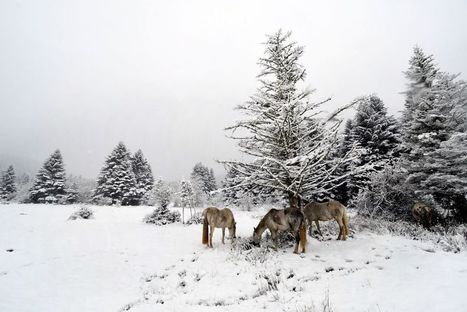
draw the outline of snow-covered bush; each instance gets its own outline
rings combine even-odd
[[[392,221],[379,218],[370,218],[361,215],[357,215],[351,218],[350,225],[353,231],[357,232],[368,231],[381,235],[387,234],[400,236],[418,240],[429,241],[438,246],[444,251],[456,253],[462,251],[467,250],[467,226],[465,225],[451,226],[447,228],[440,225],[435,226],[428,230],[412,222],[401,221]]]
[[[373,173],[370,177],[370,181],[365,189],[359,191],[361,192],[349,203],[348,207],[355,207],[360,215],[372,218],[382,218],[390,220],[411,220],[411,208],[413,204],[417,199],[413,190],[410,186],[405,183],[406,178],[406,174],[397,163],[395,166],[388,166],[381,171]]]
[[[90,208],[83,206],[84,207],[80,207],[79,210],[75,211],[69,218],[69,220],[84,219],[92,219],[94,216],[93,210],[90,209]]]
[[[203,223],[203,220],[202,213],[200,212],[196,213],[194,213],[186,222],[186,224],[190,225],[193,224],[199,224]]]
[[[181,221],[181,217],[179,212],[171,212],[169,209],[160,207],[160,208],[155,209],[152,213],[144,217],[143,222],[147,223],[151,223],[156,225],[159,226],[173,223]]]

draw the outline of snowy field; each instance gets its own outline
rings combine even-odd
[[[361,311],[466,311],[467,267],[467,253],[446,253],[430,243],[364,232],[354,233],[346,242],[336,241],[337,225],[331,223],[326,229],[333,239],[318,240],[310,237],[306,255],[292,255],[292,247],[286,247],[277,252],[269,251],[265,243],[262,248],[247,249],[239,243],[233,247],[228,240],[224,246],[220,242],[220,229],[215,234],[214,249],[208,249],[201,244],[201,225],[186,226],[179,224],[158,227],[141,223],[142,218],[154,207],[92,207],[96,217],[91,220],[66,220],[78,206],[28,205],[13,204],[0,206],[0,311],[259,311],[322,311],[323,304],[329,303],[334,312]],[[248,212],[234,211],[237,222],[237,236],[248,237],[264,212]],[[352,232],[352,218],[349,225]]]

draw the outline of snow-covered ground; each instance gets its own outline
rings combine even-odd
[[[366,232],[354,233],[346,242],[336,241],[337,225],[332,224],[326,229],[333,234],[333,240],[320,240],[309,238],[307,253],[300,256],[292,254],[292,247],[286,247],[277,252],[269,251],[267,247],[247,249],[239,243],[233,247],[228,240],[224,246],[220,242],[220,229],[215,234],[214,249],[208,249],[201,244],[201,225],[186,226],[179,224],[158,227],[142,223],[142,219],[153,207],[92,207],[96,217],[91,220],[66,220],[78,206],[30,205],[0,205],[0,311],[227,311],[321,311],[323,302],[330,302],[333,311],[466,311],[467,267],[467,253],[445,253],[430,243]],[[234,211],[237,222],[237,235],[248,238],[263,212],[251,212]]]

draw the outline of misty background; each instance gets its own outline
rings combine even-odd
[[[174,179],[189,175],[194,164],[201,161],[222,176],[223,170],[214,160],[240,157],[234,141],[226,138],[224,128],[240,117],[234,108],[255,92],[258,71],[257,60],[262,56],[264,36],[280,29],[293,31],[292,38],[306,49],[301,61],[308,71],[307,86],[318,89],[312,98],[317,101],[330,97],[329,112],[359,96],[375,92],[384,101],[391,114],[398,115],[403,106],[404,77],[402,72],[408,68],[408,61],[416,44],[435,57],[442,70],[461,74],[464,80],[467,69],[467,1],[227,1],[42,1],[16,1],[2,0],[0,6],[0,171],[11,163],[20,172],[35,174],[46,158],[57,148],[62,151],[67,173],[95,179],[106,157],[118,142],[123,141],[133,153],[140,147],[151,164],[155,176]]]

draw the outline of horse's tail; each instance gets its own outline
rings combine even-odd
[[[203,213],[204,218],[203,223],[202,243],[203,244],[208,244],[208,222],[206,210]]]
[[[306,220],[303,218],[300,224],[299,233],[301,248],[302,246],[303,251],[305,251],[305,248],[307,244],[306,225]]]
[[[343,222],[345,234],[345,236],[347,236],[349,232],[348,233],[348,228],[349,220],[347,212],[345,207],[344,206],[343,216],[343,220],[342,220]]]

